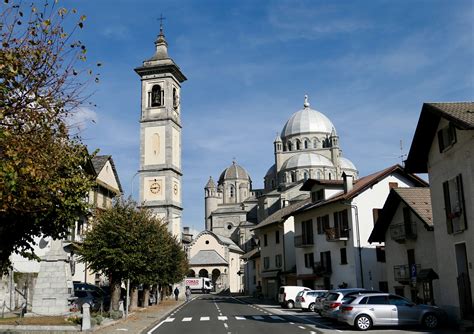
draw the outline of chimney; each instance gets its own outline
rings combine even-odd
[[[189,234],[189,227],[183,227],[183,233],[185,234]]]
[[[344,171],[342,175],[344,182],[344,193],[346,194],[352,190],[353,188],[353,176],[351,175],[346,174]]]

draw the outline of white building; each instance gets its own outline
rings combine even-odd
[[[296,264],[298,284],[313,288],[322,288],[329,289],[341,287],[360,287],[379,290],[386,290],[387,280],[384,260],[375,247],[369,244],[368,239],[374,225],[374,215],[383,205],[391,188],[397,187],[426,186],[425,182],[414,175],[406,173],[401,166],[396,165],[359,179],[354,182],[351,176],[345,174],[344,181],[307,180],[301,189],[311,192],[311,203],[294,212],[295,227]]]
[[[443,293],[437,298],[437,304],[448,311],[451,317],[458,320],[474,318],[474,309],[473,305],[474,295],[474,138],[474,102],[456,102],[454,103],[427,103],[423,105],[410,150],[406,163],[407,170],[416,173],[428,173],[430,184],[432,209],[440,288]]]
[[[436,304],[440,296],[438,276],[438,270],[432,216],[430,188],[413,187],[415,188],[392,188],[382,210],[379,213],[376,223],[369,239],[370,243],[380,243],[385,245],[388,291],[392,293],[410,298],[413,302],[420,302],[430,304]]]

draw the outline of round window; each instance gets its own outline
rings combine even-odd
[[[205,243],[208,244],[209,244],[209,240],[206,240]]]
[[[228,224],[227,227],[228,230],[230,230],[234,227],[233,226],[232,224]]]

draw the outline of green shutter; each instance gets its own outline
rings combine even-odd
[[[452,219],[450,215],[451,211],[450,197],[449,190],[449,182],[447,181],[443,183],[443,189],[445,205],[445,213],[446,217],[447,233],[452,235],[453,231]]]

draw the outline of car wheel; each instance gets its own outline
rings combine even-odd
[[[287,308],[289,309],[293,309],[294,307],[294,302],[292,301],[288,301],[287,304]]]
[[[422,323],[426,328],[430,329],[434,329],[438,327],[439,323],[438,317],[434,314],[432,313],[428,313],[430,314],[426,314],[423,318]]]
[[[308,309],[310,310],[308,311],[314,312],[314,307],[315,307],[314,303],[312,303],[310,304]]]
[[[364,315],[360,315],[355,319],[355,323],[354,324],[357,329],[363,331],[369,330],[372,326],[372,320],[368,315],[362,314]]]

